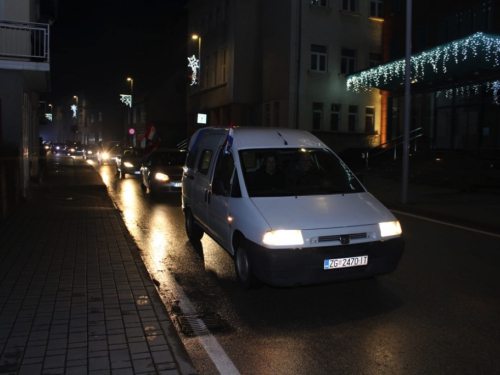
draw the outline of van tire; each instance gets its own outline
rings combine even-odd
[[[236,274],[241,286],[245,290],[250,290],[260,288],[263,284],[255,276],[252,269],[252,266],[248,258],[247,253],[244,247],[240,244],[237,248],[236,252],[234,256],[235,268]]]
[[[186,233],[188,237],[191,242],[199,242],[203,236],[204,233],[202,229],[196,224],[193,216],[190,210],[186,210],[185,215],[185,225]]]

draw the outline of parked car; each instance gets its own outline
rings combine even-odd
[[[82,158],[85,160],[97,160],[100,149],[98,145],[94,144],[87,144],[89,145],[84,145],[82,153]]]
[[[144,190],[149,189],[150,194],[153,196],[159,193],[181,192],[182,188],[182,179],[183,169],[187,154],[186,150],[160,148],[154,151],[147,162],[141,166],[141,171],[142,179],[141,186]]]
[[[134,148],[133,147],[124,149],[122,153],[116,157],[116,162],[117,172],[121,178],[125,178],[126,174],[130,174],[137,175],[141,174],[141,167],[144,154],[144,149],[140,148]]]
[[[98,157],[98,163],[102,165],[107,164],[116,164],[116,160],[117,156],[121,155],[123,149],[119,146],[114,146],[109,149],[102,152],[99,152]]]
[[[82,156],[83,152],[83,147],[81,143],[79,142],[70,142],[72,143],[68,143],[66,149],[66,154],[69,156]]]
[[[64,154],[66,150],[66,144],[62,143],[53,143],[51,146],[51,152],[55,154]]]
[[[205,232],[233,256],[237,278],[245,290],[263,283],[280,287],[314,284],[369,277],[392,272],[397,266],[404,250],[404,243],[400,223],[388,209],[367,191],[345,163],[325,144],[309,132],[298,129],[235,127],[232,137],[228,137],[228,130],[221,128],[203,128],[194,133],[190,141],[182,183],[182,205],[188,238],[197,244]]]

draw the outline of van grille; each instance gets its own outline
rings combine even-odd
[[[318,242],[329,242],[336,241],[341,242],[341,237],[345,236],[349,238],[349,240],[364,239],[368,237],[367,233],[354,233],[356,234],[340,235],[322,236],[318,237]]]

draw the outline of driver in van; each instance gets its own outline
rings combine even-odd
[[[299,158],[298,165],[298,173],[296,181],[296,185],[307,185],[312,186],[312,185],[316,186],[319,184],[321,177],[316,167],[313,162],[312,156],[306,153],[302,153]]]
[[[277,168],[277,161],[275,155],[268,155],[265,159],[264,163],[263,168],[259,169],[255,177],[254,184],[254,188],[257,190],[282,190],[286,188],[286,178],[284,174]]]

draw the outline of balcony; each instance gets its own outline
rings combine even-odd
[[[15,70],[23,70],[26,77],[30,85],[35,91],[44,92],[49,89],[50,55],[50,27],[48,24],[28,22],[21,22],[0,20],[0,69]]]

